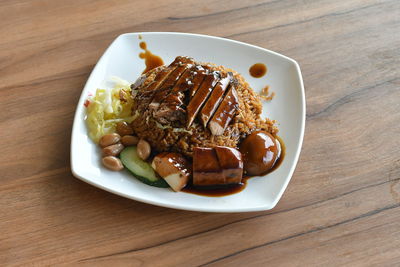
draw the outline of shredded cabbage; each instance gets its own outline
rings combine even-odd
[[[121,122],[132,122],[137,114],[132,117],[131,111],[133,100],[131,93],[130,83],[117,77],[112,77],[112,81],[114,82],[114,87],[111,89],[97,89],[95,95],[87,99],[87,115],[85,119],[89,134],[89,137],[97,144],[99,140],[103,135],[115,132],[116,123]]]

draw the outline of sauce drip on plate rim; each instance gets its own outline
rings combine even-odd
[[[144,52],[141,52],[139,55],[140,58],[145,60],[145,63],[146,67],[142,74],[146,73],[151,70],[160,66],[164,65],[162,58],[152,53],[147,49],[147,45],[146,42],[143,41],[139,43],[140,48],[144,50]],[[141,36],[139,36],[139,39],[141,39]]]

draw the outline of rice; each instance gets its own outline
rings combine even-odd
[[[217,136],[212,135],[210,131],[202,126],[197,120],[187,129],[184,124],[176,125],[163,125],[156,121],[148,110],[139,110],[138,105],[134,105],[132,109],[133,114],[137,114],[136,118],[132,121],[131,125],[138,137],[147,140],[156,152],[171,151],[181,153],[191,158],[194,147],[206,147],[225,146],[234,148],[238,148],[239,143],[248,135],[257,130],[263,130],[275,135],[278,131],[274,121],[267,119],[263,119],[260,117],[262,110],[262,104],[259,96],[252,90],[250,86],[240,74],[230,69],[220,66],[216,66],[208,63],[212,70],[219,71],[225,74],[231,71],[238,82],[236,89],[238,94],[239,108],[233,119],[226,129],[223,135]],[[146,85],[154,80],[156,73],[167,66],[162,66],[147,73],[144,85]]]

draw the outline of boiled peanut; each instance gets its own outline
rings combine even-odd
[[[120,141],[121,137],[120,135],[116,133],[111,133],[113,134],[107,134],[101,137],[101,139],[99,141],[99,145],[104,148],[105,147],[118,143]]]
[[[146,160],[150,155],[151,151],[151,147],[149,143],[145,140],[144,139],[140,139],[137,145],[137,153],[140,158],[144,160]]]
[[[103,165],[107,168],[114,171],[119,171],[123,169],[124,168],[121,161],[117,158],[113,156],[107,156],[102,159],[102,161]]]
[[[126,122],[119,122],[118,124],[117,122],[116,129],[117,133],[121,135],[119,136],[131,135],[133,134],[133,130],[131,126]]]
[[[102,149],[102,153],[103,157],[108,156],[118,156],[123,149],[124,149],[124,147],[123,145],[118,143],[118,144],[111,145],[106,147]]]
[[[139,140],[139,138],[135,136],[130,135],[126,135],[121,138],[121,142],[124,146],[128,146],[137,145]]]

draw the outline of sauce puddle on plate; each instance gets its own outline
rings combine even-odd
[[[267,68],[265,64],[261,63],[256,63],[249,68],[249,72],[252,77],[256,78],[260,78],[264,76],[267,72]]]
[[[142,50],[143,48],[144,52],[141,52],[139,55],[140,58],[145,60],[145,63],[146,67],[142,74],[146,73],[151,70],[157,67],[164,65],[162,58],[152,53],[147,49],[147,45],[146,42],[142,41],[139,45]],[[142,39],[142,37],[143,36],[139,35],[139,39]]]

